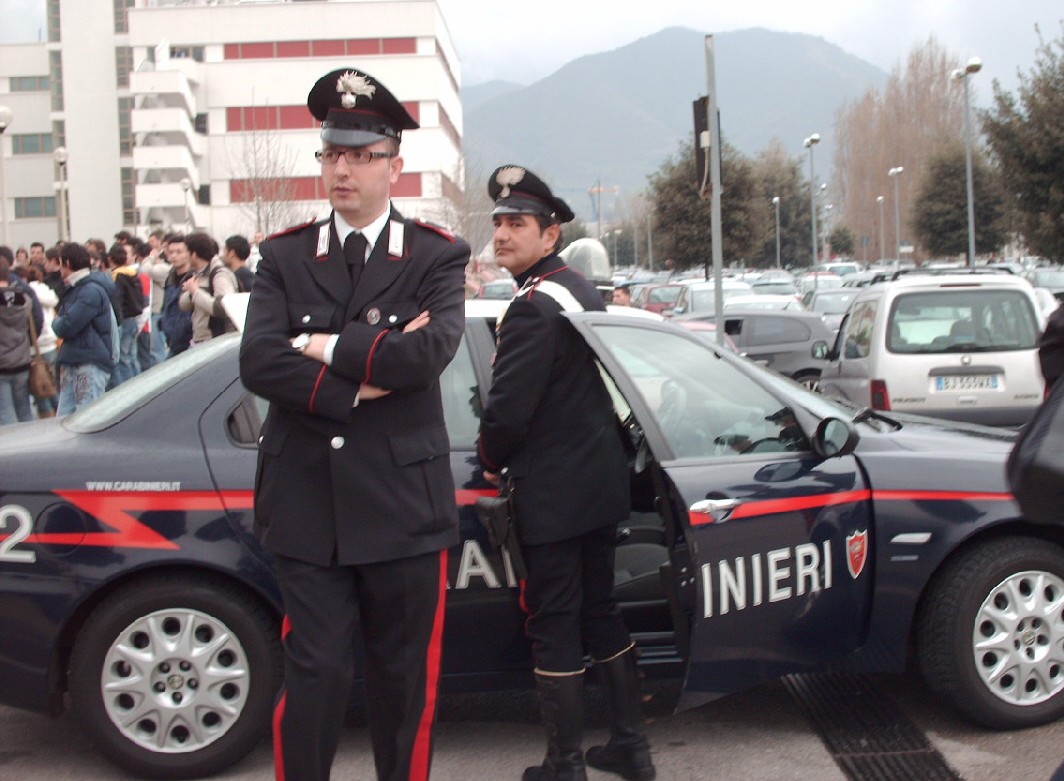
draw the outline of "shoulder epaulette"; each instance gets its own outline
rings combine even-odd
[[[311,221],[291,227],[276,233],[270,235],[267,240],[281,237],[300,231],[313,225],[320,221],[317,220],[311,220]]]
[[[421,227],[425,228],[436,233],[450,242],[454,244],[457,240],[457,237],[452,233],[443,227],[416,219],[415,218],[414,223]]]

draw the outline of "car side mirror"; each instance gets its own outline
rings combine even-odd
[[[676,313],[675,309],[671,308],[663,309],[661,313],[663,317],[672,317]]]
[[[836,418],[826,418],[818,425],[810,443],[814,453],[821,458],[839,457],[850,454],[854,451],[859,440],[859,436],[854,426],[849,422]]]
[[[812,345],[811,354],[813,358],[822,360],[827,358],[829,354],[829,349],[827,343],[821,340],[818,340]]]
[[[671,311],[672,315],[679,315],[684,313],[685,308],[683,305],[674,307]]]

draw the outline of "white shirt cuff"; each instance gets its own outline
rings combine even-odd
[[[323,360],[326,365],[331,365],[335,348],[339,338],[339,334],[334,334],[329,337],[323,351]]]

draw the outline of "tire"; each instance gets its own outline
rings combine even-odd
[[[815,392],[819,391],[820,375],[816,372],[801,372],[793,377],[794,381],[804,386],[809,390]]]
[[[101,752],[131,774],[154,779],[198,778],[220,772],[244,757],[269,730],[274,699],[281,682],[283,667],[277,620],[266,607],[242,589],[208,578],[184,576],[141,580],[112,595],[95,609],[77,636],[71,658],[69,687],[74,711]]]
[[[965,717],[978,724],[995,729],[1019,729],[1047,723],[1064,715],[1064,548],[1040,539],[1010,537],[983,543],[948,564],[935,579],[926,596],[917,627],[918,654],[923,675],[932,689],[950,699]]]

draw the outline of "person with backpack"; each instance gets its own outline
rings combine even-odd
[[[108,251],[107,259],[110,272],[115,285],[112,301],[120,328],[120,345],[119,360],[112,373],[112,386],[117,386],[140,373],[141,369],[138,355],[137,340],[141,325],[141,316],[146,304],[142,286],[136,268],[128,262],[130,254],[125,244],[115,243]]]
[[[83,244],[67,243],[60,249],[61,271],[67,289],[60,303],[58,313],[52,323],[52,329],[63,341],[57,361],[60,372],[58,415],[69,414],[101,396],[105,391],[117,359],[114,347],[118,330],[111,299],[116,285],[108,274],[90,269],[91,257]]]
[[[160,312],[159,326],[164,335],[168,350],[166,358],[170,358],[188,349],[192,336],[192,327],[191,312],[182,311],[180,304],[184,282],[192,276],[191,261],[190,254],[185,242],[185,236],[180,234],[172,234],[167,237],[167,260],[171,267],[164,284],[163,301]]]
[[[195,347],[217,336],[236,330],[222,308],[221,301],[224,296],[237,291],[237,282],[235,277],[217,256],[217,243],[205,233],[199,232],[187,235],[185,243],[189,251],[193,273],[182,285],[182,293],[179,298],[179,305],[182,311],[192,312],[192,337],[189,347]]]

